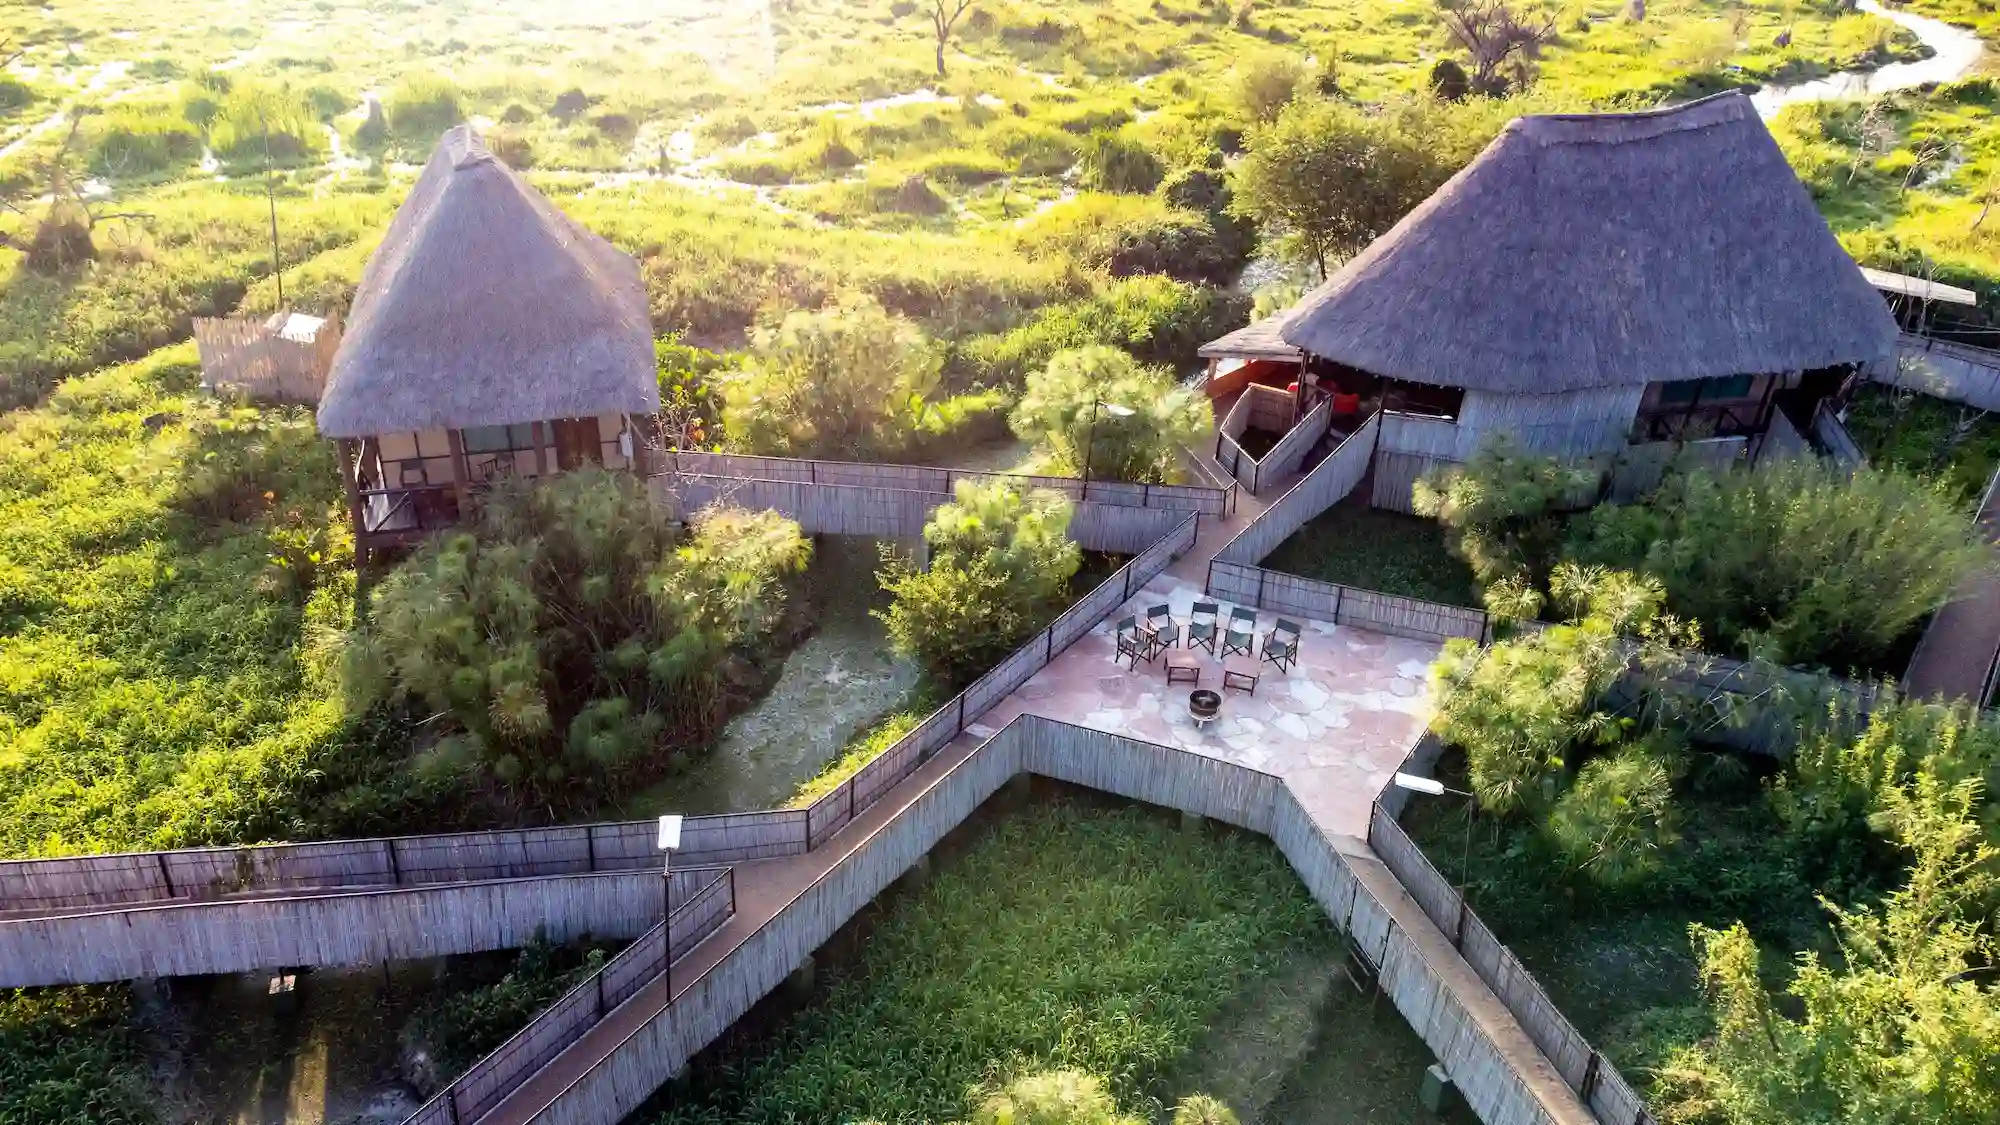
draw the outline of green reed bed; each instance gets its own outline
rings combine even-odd
[[[823,971],[816,999],[763,1033],[728,1041],[695,1067],[689,1084],[655,1120],[666,1123],[949,1120],[970,1114],[980,1090],[1033,1071],[1069,1067],[1104,1076],[1121,1105],[1155,1117],[1194,1081],[1216,1088],[1201,1066],[1207,1029],[1227,1022],[1238,1001],[1311,961],[1333,969],[1335,932],[1275,848],[1261,838],[1219,830],[1188,832],[1157,812],[1064,799],[1032,806],[993,823],[919,889],[895,900],[851,955]]]

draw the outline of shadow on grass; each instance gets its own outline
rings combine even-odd
[[[1444,528],[1433,520],[1371,508],[1363,491],[1358,492],[1321,514],[1283,543],[1260,564],[1267,569],[1357,588],[1453,605],[1475,607],[1481,605],[1471,571],[1446,549]]]

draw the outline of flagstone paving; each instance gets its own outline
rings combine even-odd
[[[1220,689],[1223,663],[1199,649],[1200,684],[1166,683],[1165,658],[1130,669],[1115,657],[1115,624],[1122,617],[1165,602],[1184,626],[1201,587],[1170,573],[1157,578],[968,729],[981,737],[996,732],[1018,714],[1029,713],[1204,754],[1279,775],[1325,829],[1366,838],[1369,807],[1427,723],[1432,708],[1426,672],[1440,645],[1302,618],[1301,657],[1288,673],[1267,662],[1232,655],[1228,667],[1262,673],[1254,694],[1225,690],[1221,716],[1202,731],[1188,713],[1189,694],[1195,687]],[[1258,613],[1259,646],[1278,615],[1265,611]],[[1232,605],[1223,602],[1220,615],[1225,622]]]

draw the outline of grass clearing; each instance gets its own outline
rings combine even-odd
[[[1261,563],[1264,568],[1354,587],[1458,606],[1479,606],[1479,596],[1469,567],[1445,548],[1445,529],[1436,521],[1370,507],[1365,496],[1358,495],[1337,504],[1301,528]]]
[[[1182,1095],[1198,1090],[1267,1102],[1311,1060],[1318,994],[1348,986],[1338,975],[1336,934],[1274,847],[1261,838],[1222,829],[1189,832],[1156,811],[1066,795],[975,822],[949,845],[931,876],[866,920],[867,936],[820,966],[813,999],[756,1032],[739,1029],[697,1061],[687,1086],[650,1120],[662,1122],[952,1120],[969,1113],[977,1088],[1041,1069],[1071,1067],[1105,1076],[1121,1104],[1153,1118]],[[1344,1049],[1386,1064],[1387,1106],[1402,1092],[1400,1112],[1285,1120],[1416,1122],[1416,1079],[1429,1057],[1387,1005],[1339,1037]],[[1287,1030],[1255,1044],[1228,1029]],[[1375,1040],[1401,1046],[1392,1063],[1375,1051]],[[1345,1073],[1359,1083],[1366,1068]]]

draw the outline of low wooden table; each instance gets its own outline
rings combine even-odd
[[[1261,678],[1261,671],[1257,661],[1251,658],[1243,658],[1231,657],[1223,661],[1222,685],[1225,690],[1238,688],[1253,696]]]
[[[1183,682],[1199,685],[1201,674],[1201,660],[1191,650],[1170,650],[1166,657],[1166,683],[1171,684]]]

